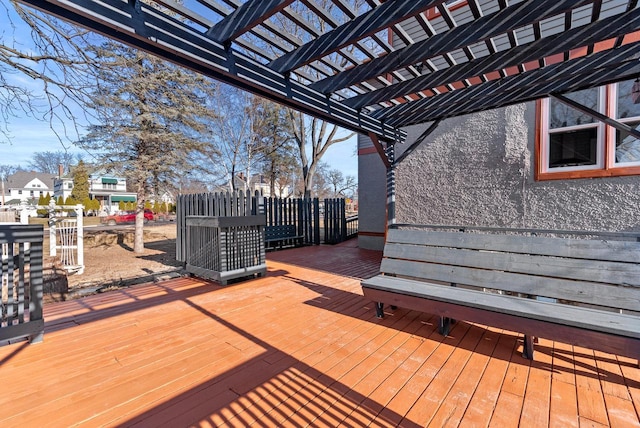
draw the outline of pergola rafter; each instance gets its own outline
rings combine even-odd
[[[256,26],[269,17],[283,9],[295,0],[250,0],[243,4],[231,14],[209,29],[206,35],[221,43],[227,43],[245,33]]]
[[[526,2],[513,5],[504,9],[499,12],[479,18],[463,26],[456,27],[445,33],[435,35],[425,40],[395,51],[390,54],[351,70],[327,78],[312,85],[313,88],[321,92],[331,91],[370,79],[379,73],[385,73],[443,55],[454,50],[466,47],[470,41],[477,42],[483,42],[491,38],[557,14],[569,12],[575,0],[539,0],[535,2]],[[534,15],[532,12],[539,8],[545,11]]]
[[[219,80],[229,83],[351,130],[374,136],[382,154],[384,143],[401,141],[406,136],[403,127],[541,98],[640,76],[640,11],[637,0],[470,0],[452,3],[444,0],[369,0],[357,9],[350,0],[181,0],[159,0],[152,2],[137,0],[19,0],[24,3]]]

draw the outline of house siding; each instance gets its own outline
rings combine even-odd
[[[640,231],[640,177],[636,176],[544,181],[534,181],[535,103],[527,103],[446,120],[412,153],[396,168],[396,218],[398,223],[537,228],[572,229],[610,231]],[[359,160],[361,173],[359,182],[361,199],[367,194],[376,195],[367,201],[367,209],[379,216],[379,206],[385,206],[385,196],[379,197],[380,188],[384,189],[384,167],[379,159],[372,160],[376,155],[360,155]],[[427,128],[428,123],[407,128],[408,136],[406,143],[398,145],[397,157]],[[361,203],[360,229],[381,231],[380,219],[373,220],[363,214],[364,208]],[[380,248],[380,240],[374,243],[361,240],[360,245],[365,248]],[[366,147],[368,138],[360,136],[360,147]]]

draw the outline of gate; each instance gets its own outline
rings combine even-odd
[[[54,257],[58,257],[63,268],[68,272],[73,272],[81,275],[84,271],[83,221],[83,205],[67,206],[58,206],[51,204],[46,207],[49,211],[49,254]],[[55,215],[65,212],[70,213],[72,209],[76,217],[64,217]]]

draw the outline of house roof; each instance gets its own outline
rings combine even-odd
[[[19,171],[7,177],[6,183],[5,185],[6,189],[24,189],[29,183],[35,179],[37,179],[47,186],[47,189],[54,189],[54,181],[57,177],[56,175],[36,172]]]
[[[236,1],[158,0],[154,2],[79,0],[19,0],[209,76],[383,141],[400,141],[406,136],[403,127],[597,86],[640,76],[640,10],[637,0],[477,0],[457,1],[433,0],[367,0],[356,10],[348,0],[334,0],[321,4],[314,0],[252,0]],[[411,30],[420,27],[419,37]]]

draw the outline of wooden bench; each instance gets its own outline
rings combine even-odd
[[[303,244],[304,235],[298,235],[296,225],[279,225],[275,226],[265,226],[265,244],[277,243],[281,249],[285,245],[289,245],[298,246]]]
[[[452,320],[465,320],[525,334],[523,357],[533,359],[534,338],[540,337],[638,359],[640,355],[640,242],[494,234],[391,229],[388,234],[379,275],[361,282],[364,295],[376,303],[377,317],[383,317],[384,303],[440,316],[440,334],[448,335]]]

